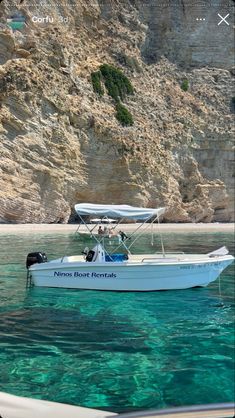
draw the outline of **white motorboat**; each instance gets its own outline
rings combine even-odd
[[[223,270],[233,262],[234,257],[228,254],[228,250],[224,247],[207,254],[166,253],[161,236],[162,253],[136,255],[131,253],[131,248],[134,243],[147,227],[154,226],[154,222],[159,221],[160,216],[165,212],[164,208],[153,209],[132,207],[127,205],[76,204],[75,209],[83,224],[97,243],[90,251],[87,247],[82,255],[64,256],[58,259],[49,261],[44,253],[30,253],[27,258],[26,265],[28,269],[28,280],[36,286],[69,288],[117,291],[149,291],[192,288],[198,286],[203,287],[216,280]],[[108,252],[103,238],[94,235],[88,225],[83,220],[83,216],[105,216],[117,219],[121,220],[125,219],[142,221],[141,225],[137,226],[135,232],[128,237],[119,230],[122,239],[117,244],[116,252]],[[141,232],[136,236],[137,231]]]

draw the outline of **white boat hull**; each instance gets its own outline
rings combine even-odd
[[[226,255],[215,259],[205,258],[187,261],[180,260],[176,261],[172,261],[164,258],[160,260],[144,262],[113,262],[91,263],[82,261],[70,262],[61,260],[32,265],[29,270],[34,286],[67,288],[118,291],[150,291],[180,289],[185,289],[200,286],[205,286],[214,281],[227,266],[232,263],[234,258],[230,255]]]

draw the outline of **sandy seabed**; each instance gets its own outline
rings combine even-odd
[[[74,233],[77,229],[79,225],[77,224],[0,224],[0,234],[63,234]],[[235,223],[188,223],[184,224],[168,223],[166,224],[154,224],[154,232],[160,232],[164,233],[175,232],[183,233],[206,232],[226,232],[235,233]],[[130,224],[121,224],[117,226],[117,230],[121,230],[127,232],[131,232],[135,230],[140,224],[136,223]],[[79,228],[79,230],[84,232],[88,230],[86,228],[83,224]],[[146,232],[152,230],[149,223],[149,228],[147,228]],[[95,225],[89,224],[90,229]]]

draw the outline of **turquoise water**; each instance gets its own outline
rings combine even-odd
[[[0,390],[19,395],[120,412],[133,410],[208,403],[233,401],[234,383],[233,341],[234,337],[233,321],[234,299],[233,265],[221,275],[221,295],[218,280],[207,288],[147,293],[122,293],[39,288],[25,289],[25,259],[28,252],[42,250],[52,258],[63,255],[65,248],[69,248],[68,254],[78,254],[84,247],[74,235],[60,235],[0,236],[0,249],[1,253],[0,274]],[[206,252],[226,244],[233,254],[233,234],[215,234],[163,234],[167,249],[192,252]],[[135,252],[152,252],[148,236],[143,236]],[[159,243],[157,239],[153,250],[159,250]]]

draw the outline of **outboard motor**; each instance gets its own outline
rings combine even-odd
[[[29,253],[27,256],[26,263],[26,267],[27,269],[32,265],[36,263],[44,263],[48,261],[47,259],[47,255],[45,253],[39,252],[35,252],[33,253]]]
[[[92,262],[93,259],[95,255],[95,251],[91,250],[89,250],[88,254],[86,256],[86,261],[88,262]]]
[[[99,244],[97,244],[91,251],[90,249],[86,255],[86,259],[85,257],[86,262],[105,262],[105,253],[103,247]]]

